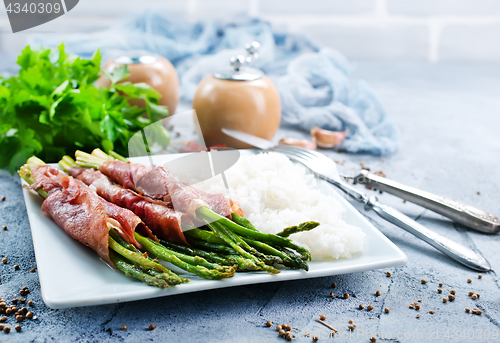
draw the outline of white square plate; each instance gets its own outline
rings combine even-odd
[[[368,221],[325,181],[320,181],[322,191],[337,198],[346,208],[343,219],[349,224],[360,227],[366,235],[364,243],[364,251],[349,259],[314,262],[309,262],[310,271],[284,270],[278,275],[270,275],[264,272],[255,272],[237,273],[234,277],[221,280],[205,280],[195,275],[185,273],[177,268],[171,269],[192,280],[188,283],[164,289],[155,288],[134,280],[117,271],[113,270],[100,260],[95,252],[74,240],[53,222],[41,209],[42,200],[35,192],[24,189],[24,196],[31,228],[43,300],[50,308],[62,308],[95,305],[137,300],[226,287],[287,280],[318,277],[357,272],[406,264],[407,256]],[[177,158],[185,154],[153,156],[156,164]],[[148,163],[148,158],[138,157],[130,160],[141,163]]]

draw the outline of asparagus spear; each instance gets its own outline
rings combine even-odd
[[[231,213],[231,219],[236,223],[241,226],[254,231],[258,231],[249,220],[236,214],[237,213]]]
[[[185,262],[173,254],[172,255],[171,251],[160,244],[150,239],[135,233],[135,237],[138,242],[146,249],[162,259],[175,265],[180,268],[196,274],[204,278],[209,279],[220,279],[233,276],[236,269],[236,267],[234,266],[228,270],[224,271],[220,271],[213,269],[209,269],[203,266],[199,265],[193,265]]]
[[[280,232],[275,235],[277,235],[283,237],[287,237],[293,234],[300,232],[309,231],[315,228],[320,225],[318,222],[312,221],[308,221],[310,222],[305,222],[295,226],[288,227],[284,229]]]
[[[117,268],[119,270],[128,276],[133,277],[147,284],[147,285],[162,288],[166,288],[170,286],[163,280],[151,275],[149,275],[141,270],[136,268],[134,265],[127,262],[119,255],[112,251],[110,251],[110,259]]]
[[[205,207],[201,207],[197,209],[197,213],[206,221],[214,221],[243,236],[259,241],[290,248],[300,253],[304,260],[311,260],[311,255],[308,250],[295,244],[289,239],[272,234],[267,234],[251,230],[241,226],[225,217],[221,216],[218,214]]]

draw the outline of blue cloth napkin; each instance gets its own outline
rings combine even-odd
[[[108,30],[82,35],[69,35],[49,38],[45,36],[34,39],[33,43],[48,46],[55,46],[64,40],[67,50],[85,57],[90,56],[99,48],[106,59],[124,50],[144,50],[157,53],[169,59],[175,66],[180,77],[182,100],[192,101],[198,82],[208,74],[228,67],[229,58],[237,54],[244,54],[244,44],[255,40],[261,44],[260,57],[252,63],[252,67],[261,68],[275,83],[282,98],[282,125],[308,131],[314,126],[336,131],[348,130],[347,138],[339,147],[349,152],[383,155],[395,152],[397,148],[397,131],[374,92],[362,81],[352,84],[349,75],[350,66],[346,58],[336,50],[322,47],[303,35],[276,31],[267,21],[241,16],[228,20],[216,20],[193,23],[183,20],[161,16],[161,11],[150,10],[138,15],[127,17]]]

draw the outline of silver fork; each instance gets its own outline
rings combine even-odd
[[[364,204],[365,211],[373,210],[382,218],[402,228],[410,233],[426,242],[449,257],[466,266],[475,270],[484,271],[489,271],[491,268],[487,260],[477,253],[462,245],[432,231],[395,209],[389,206],[379,203],[377,197],[373,196],[368,197],[366,194],[347,184],[341,181],[334,162],[326,156],[320,153],[302,148],[290,146],[283,146],[279,145],[268,150],[282,153],[291,159],[304,165],[320,178],[324,179],[337,187],[353,199]]]

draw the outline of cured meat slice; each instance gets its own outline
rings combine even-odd
[[[119,185],[115,184],[101,172],[91,169],[86,169],[73,167],[68,170],[69,174],[79,179],[92,188],[102,197],[113,204],[129,209],[142,219],[154,233],[158,237],[171,242],[185,245],[189,245],[184,236],[181,225],[182,220],[190,222],[183,213],[174,210],[164,205],[134,192]]]
[[[97,252],[99,256],[111,264],[108,247],[109,217],[102,202],[97,195],[85,186],[82,182],[67,176],[62,176],[54,173],[55,168],[46,166],[32,167],[36,183],[27,188],[35,189],[42,187],[48,194],[42,205],[42,210],[48,214],[62,229],[74,239],[91,248]]]
[[[126,188],[134,190],[150,198],[164,201],[168,205],[179,211],[186,213],[192,218],[196,218],[196,211],[199,207],[206,206],[210,208],[215,212],[223,216],[229,216],[231,212],[231,202],[221,194],[208,194],[194,187],[181,182],[176,175],[162,167],[156,166],[145,166],[135,163],[114,160],[105,162],[99,167],[101,172],[111,178],[114,182],[118,183]]]

